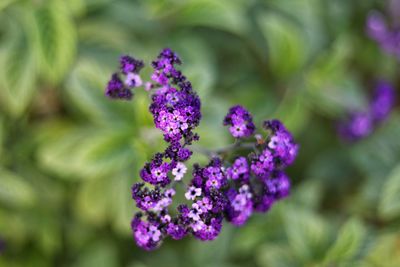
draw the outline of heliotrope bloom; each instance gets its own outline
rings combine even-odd
[[[163,50],[152,64],[154,70],[150,81],[143,82],[138,75],[143,65],[142,61],[126,56],[121,57],[120,74],[113,74],[105,93],[112,98],[130,99],[129,94],[131,87],[136,87],[143,84],[145,90],[151,92],[151,103],[149,109],[153,117],[155,127],[161,131],[168,145],[164,151],[156,153],[153,157],[140,171],[140,176],[143,181],[132,186],[132,196],[141,212],[136,213],[131,223],[134,238],[138,246],[146,250],[152,250],[160,246],[161,242],[167,237],[178,240],[190,235],[202,241],[215,239],[221,231],[224,219],[236,226],[244,225],[254,212],[265,212],[278,200],[287,196],[290,191],[290,181],[284,172],[285,168],[293,163],[297,155],[298,147],[291,134],[280,121],[275,120],[263,122],[264,134],[255,134],[256,129],[249,111],[239,105],[231,107],[222,124],[229,126],[229,131],[236,141],[232,149],[239,148],[246,153],[230,159],[222,156],[217,152],[211,154],[208,164],[204,166],[195,163],[192,168],[191,179],[186,178],[188,170],[187,163],[193,153],[191,145],[200,138],[194,131],[201,119],[201,101],[192,88],[191,84],[177,67],[181,62],[179,56],[168,48]],[[181,184],[185,189],[183,203],[175,203],[173,208],[176,184]],[[243,139],[252,137],[252,141],[242,146]],[[119,80],[121,75],[125,75],[125,81]]]
[[[366,30],[369,37],[377,42],[383,50],[400,58],[400,23],[399,19],[400,11],[400,0],[390,0],[387,5],[388,11],[386,15],[380,12],[375,10],[370,12],[367,18],[366,26]]]
[[[368,107],[364,110],[358,111],[352,111],[348,113],[347,118],[338,123],[338,127],[337,127],[339,135],[344,139],[350,141],[356,141],[368,136],[372,133],[374,129],[388,117],[395,104],[395,91],[391,84],[385,81],[380,81],[376,83],[373,94]]]
[[[113,99],[123,99],[130,100],[133,96],[132,89],[143,85],[141,78],[139,75],[140,70],[144,67],[143,61],[134,58],[127,55],[123,55],[120,59],[120,68],[119,72],[114,73],[109,81],[105,91],[105,95]]]
[[[255,126],[252,120],[252,117],[250,113],[243,107],[239,105],[236,106],[232,107],[231,107],[228,113],[224,119],[224,125],[230,125],[229,130],[232,135],[236,138],[242,138],[251,136],[254,132],[255,130]]]

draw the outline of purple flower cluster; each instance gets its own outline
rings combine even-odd
[[[141,169],[140,176],[145,183],[139,183],[132,186],[132,196],[141,212],[136,215],[132,222],[132,228],[136,242],[141,247],[147,250],[155,249],[167,235],[175,239],[182,239],[188,232],[188,226],[184,227],[184,222],[189,220],[184,215],[184,207],[180,207],[179,215],[174,217],[169,214],[168,208],[172,203],[172,198],[175,194],[175,189],[170,185],[173,179],[176,183],[182,180],[187,170],[184,162],[190,159],[192,152],[188,147],[193,141],[197,141],[199,137],[193,130],[198,126],[201,116],[200,108],[201,104],[197,95],[193,90],[191,84],[176,66],[181,64],[181,60],[176,53],[167,48],[162,51],[156,60],[151,63],[154,71],[150,78],[154,81],[145,87],[153,91],[149,109],[153,116],[155,127],[161,130],[168,145],[164,152],[155,154],[152,160]],[[146,183],[152,185],[147,188]]]
[[[338,132],[341,137],[346,140],[351,141],[356,141],[365,137],[372,133],[374,128],[384,121],[389,115],[395,103],[395,92],[392,86],[388,83],[384,81],[379,81],[376,85],[371,101],[370,101],[368,109],[363,111],[356,111],[350,112],[349,116],[338,124]]]
[[[389,13],[389,17],[387,20],[383,14],[377,11],[372,11],[368,16],[366,26],[366,30],[368,35],[379,44],[382,49],[388,53],[392,54],[400,58],[400,25],[398,19],[400,12],[400,0],[391,0],[388,5]]]
[[[266,139],[261,142],[258,142],[257,148],[257,153],[251,154],[251,164],[250,168],[256,179],[259,188],[254,194],[254,209],[259,212],[265,212],[278,200],[287,196],[290,191],[290,180],[284,172],[284,169],[293,163],[297,155],[299,147],[295,142],[291,134],[280,121],[276,120],[264,121],[263,127],[270,133]]]
[[[143,61],[135,59],[127,55],[125,55],[120,57],[120,68],[119,72],[113,73],[110,79],[106,88],[105,95],[113,99],[124,99],[128,100],[132,99],[133,95],[131,89],[142,86],[143,83],[139,74],[140,70],[144,67]],[[120,78],[123,77],[123,80]]]
[[[224,119],[224,125],[230,125],[229,130],[233,137],[238,138],[243,138],[251,136],[254,132],[255,130],[255,126],[252,120],[252,117],[250,113],[240,105],[235,106],[231,107],[228,113]]]
[[[288,195],[290,190],[290,182],[283,170],[293,162],[297,154],[298,147],[289,131],[277,120],[264,122],[264,127],[267,131],[267,136],[256,135],[254,141],[241,148],[250,149],[247,156],[236,156],[231,163],[214,153],[207,166],[193,165],[191,181],[185,182],[184,177],[188,169],[184,163],[192,157],[191,144],[200,138],[194,131],[201,119],[200,100],[185,77],[175,66],[182,64],[180,59],[171,49],[164,49],[152,64],[154,71],[150,78],[154,81],[144,86],[153,91],[149,109],[153,116],[155,127],[160,129],[168,146],[163,152],[155,154],[151,160],[145,164],[139,173],[143,181],[132,186],[132,197],[141,211],[136,214],[131,223],[134,238],[138,246],[146,250],[156,249],[167,236],[178,241],[189,234],[202,241],[215,239],[220,233],[224,219],[237,226],[243,225],[254,212],[265,212],[278,200]],[[230,125],[230,131],[234,137],[239,138],[232,148],[239,148],[242,144],[242,138],[253,136],[255,129],[251,114],[242,106],[233,106],[224,119],[224,125]],[[121,61],[121,72],[126,75],[139,69],[136,60],[123,57]],[[181,184],[185,190],[183,203],[175,204],[176,208],[172,207],[176,184]]]

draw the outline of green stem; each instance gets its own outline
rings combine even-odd
[[[235,150],[244,149],[255,149],[255,143],[249,143],[251,142],[245,143],[241,143],[240,141],[236,141],[236,142],[230,145],[214,150],[212,150],[197,146],[193,146],[190,148],[194,151],[198,152],[207,156],[210,157],[222,156],[227,153]]]

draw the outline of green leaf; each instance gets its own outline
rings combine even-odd
[[[359,82],[347,67],[349,59],[353,49],[351,37],[343,36],[334,41],[330,49],[323,53],[316,59],[314,64],[310,68],[305,77],[307,86],[309,100],[316,111],[325,113],[326,115],[336,117],[345,113],[347,110],[362,109],[366,107],[367,101],[362,87]]]
[[[78,267],[113,267],[119,266],[118,261],[118,252],[115,244],[110,241],[104,241],[100,240],[95,242],[89,246],[88,246],[80,253],[77,263],[71,266]]]
[[[296,260],[291,251],[288,247],[284,245],[274,244],[266,244],[268,245],[263,245],[258,248],[257,259],[257,263],[261,266],[270,267],[268,266],[281,267],[295,267],[300,265]]]
[[[238,34],[242,34],[247,27],[247,22],[244,18],[245,5],[247,5],[246,1],[238,1],[222,0],[218,1],[208,0],[193,0],[191,1],[183,1],[179,4],[173,3],[173,1],[152,1],[151,6],[153,13],[153,17],[158,18],[166,14],[167,14],[167,18],[173,17],[178,25],[191,26],[205,26],[221,30],[226,30]],[[172,10],[169,12],[165,13],[165,10]]]
[[[104,226],[107,222],[111,222],[114,230],[119,234],[123,236],[131,236],[130,223],[134,213],[137,209],[131,195],[131,186],[138,178],[139,174],[136,167],[132,169],[128,170],[124,173],[117,173],[114,175],[108,177],[85,181],[80,188],[77,195],[75,209],[76,214],[85,221],[90,223],[91,225]]]
[[[304,91],[300,90],[296,91],[288,90],[284,98],[278,108],[273,117],[285,122],[285,124],[291,132],[292,132],[296,135],[297,133],[301,132],[306,125],[310,116],[310,113],[308,109],[305,96]]]
[[[400,157],[400,144],[398,141],[398,136],[400,136],[400,124],[398,123],[400,119],[400,114],[397,112],[393,112],[388,120],[378,127],[374,133],[370,137],[366,138],[355,145],[352,150],[351,153],[352,158],[356,166],[361,170],[364,175],[373,179],[378,179],[383,182],[382,177],[388,176],[391,170],[398,164],[398,160]],[[381,191],[377,191],[378,195]]]
[[[67,6],[71,13],[72,14],[77,17],[80,17],[84,15],[86,11],[86,5],[85,0],[70,0],[65,2]]]
[[[305,263],[317,260],[323,255],[327,246],[330,236],[330,230],[325,220],[309,210],[305,210],[288,206],[284,214],[284,225],[289,244],[294,254],[298,260]]]
[[[9,5],[13,4],[13,2],[17,1],[15,0],[3,0],[0,4],[0,12],[4,9],[8,7]]]
[[[390,174],[385,183],[383,189],[381,193],[381,197],[379,205],[379,212],[383,219],[392,219],[400,216],[400,165],[398,165]]]
[[[111,208],[109,204],[110,194],[112,190],[112,184],[110,178],[106,177],[93,180],[89,180],[82,184],[77,195],[76,201],[75,210],[78,216],[93,225],[99,226],[103,226],[109,217],[110,209]],[[114,179],[120,179],[118,176]]]
[[[85,114],[90,120],[103,125],[109,125],[110,122],[117,125],[124,124],[134,126],[134,118],[136,106],[130,102],[120,101],[114,101],[104,96],[104,89],[111,74],[111,70],[108,71],[102,68],[100,62],[94,62],[87,59],[81,59],[77,64],[67,82],[65,93],[71,102],[72,105],[80,111],[80,115]]]
[[[191,255],[193,255],[193,260],[201,266],[216,266],[225,262],[228,258],[229,253],[231,246],[232,236],[235,229],[232,225],[225,224],[221,231],[221,232],[217,239],[211,243],[199,242],[192,242],[190,247],[191,251]]]
[[[8,110],[11,115],[16,116],[20,116],[28,107],[34,94],[36,73],[35,66],[35,59],[27,40],[23,34],[17,34],[22,31],[20,27],[10,25],[10,29],[13,33],[10,34],[8,43],[3,48],[0,52],[0,66],[2,70],[0,73],[0,101]],[[19,15],[23,15],[25,13],[18,13]]]
[[[111,209],[113,213],[111,216],[114,230],[118,233],[124,236],[131,236],[132,232],[131,233],[130,223],[132,219],[134,212],[139,211],[136,207],[135,203],[132,199],[131,194],[131,188],[134,182],[136,182],[140,179],[139,174],[138,168],[136,166],[128,170],[123,174],[117,177],[112,177],[112,185],[110,197],[110,203]]]
[[[0,163],[3,156],[3,143],[5,138],[6,132],[4,121],[3,117],[0,116]]]
[[[358,255],[363,246],[366,235],[366,230],[364,226],[360,220],[353,218],[343,225],[339,232],[338,236],[335,242],[328,252],[325,258],[325,262],[329,265],[336,264],[352,260]]]
[[[76,28],[65,1],[59,0],[53,0],[34,12],[29,30],[32,32],[32,39],[35,43],[36,52],[38,56],[40,68],[45,79],[51,82],[57,82],[64,78],[65,73],[66,74],[75,58],[77,43]]]
[[[0,169],[0,202],[19,208],[30,207],[35,204],[36,198],[35,192],[29,183],[25,181],[25,179],[11,172],[4,170]]]
[[[305,38],[300,28],[296,25],[283,17],[271,12],[258,16],[258,22],[268,46],[268,62],[272,73],[279,78],[286,78],[301,70],[301,68],[304,64],[308,54]]]
[[[375,243],[368,255],[365,261],[370,265],[365,265],[369,267],[382,266],[395,267],[400,265],[400,255],[399,244],[400,236],[398,232],[392,233],[382,233],[378,238]]]
[[[297,205],[301,206],[307,209],[315,210],[320,207],[319,206],[321,202],[323,194],[324,194],[324,189],[322,184],[320,180],[314,179],[309,179],[305,181],[304,180],[302,184],[297,187],[294,193],[291,197],[291,201]]]
[[[174,46],[184,60],[184,65],[181,67],[186,77],[190,77],[190,80],[195,90],[201,99],[204,99],[208,97],[215,83],[216,77],[215,73],[217,72],[216,67],[216,63],[213,56],[210,51],[210,47],[201,39],[194,36],[188,36],[186,34],[182,36],[176,36],[176,42]]]
[[[12,240],[14,245],[18,246],[25,243],[28,238],[31,226],[30,224],[26,223],[26,219],[21,212],[17,212],[15,211],[11,212],[7,209],[0,208],[0,231],[2,234],[2,238],[5,238],[7,240]],[[3,265],[0,264],[0,266],[5,266]]]
[[[295,1],[287,0],[276,1],[272,0],[264,0],[269,9],[273,9],[274,13],[282,13],[286,17],[292,20],[302,28],[306,37],[307,43],[307,49],[311,50],[313,53],[318,53],[320,48],[323,44],[324,39],[327,38],[327,31],[321,23],[321,10],[323,7],[320,0],[299,0]]]
[[[117,132],[114,129],[104,130],[93,129],[69,130],[64,131],[61,135],[54,135],[41,146],[38,152],[38,156],[41,164],[45,167],[58,174],[62,177],[69,180],[96,178],[107,176],[126,168],[134,162],[134,154],[132,149],[127,141],[130,137],[130,132],[120,127]]]

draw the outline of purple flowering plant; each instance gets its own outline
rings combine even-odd
[[[376,127],[377,127],[388,118],[395,104],[395,91],[392,85],[385,81],[380,81],[376,83],[372,97],[368,106],[365,110],[351,111],[345,119],[338,124],[338,133],[344,140],[351,141],[357,141],[370,135]]]
[[[391,54],[400,59],[400,22],[399,18],[400,10],[400,0],[390,0],[386,3],[388,11],[387,13],[383,13],[375,10],[371,11],[367,18],[366,27],[366,31],[370,38],[377,42],[380,47],[387,53]]]
[[[244,107],[237,105],[230,108],[223,121],[224,125],[229,127],[229,132],[236,139],[232,145],[213,151],[193,147],[193,143],[199,140],[199,135],[194,131],[201,121],[201,101],[188,80],[177,67],[181,62],[180,56],[166,47],[152,63],[153,71],[150,82],[142,82],[140,71],[144,66],[143,61],[125,55],[120,58],[120,71],[113,74],[106,88],[105,95],[112,99],[121,99],[130,100],[133,96],[132,90],[137,87],[142,87],[151,94],[151,103],[149,109],[153,117],[155,127],[162,131],[167,146],[165,150],[157,153],[143,167],[140,171],[141,182],[132,185],[132,197],[141,211],[135,214],[131,224],[134,238],[138,246],[146,250],[157,249],[166,237],[178,240],[190,235],[202,241],[215,239],[220,233],[224,220],[236,226],[242,226],[254,212],[267,212],[275,202],[287,196],[290,192],[291,183],[284,170],[296,160],[298,147],[291,134],[279,120],[265,121],[262,127],[265,131],[256,134],[256,128],[251,115]],[[197,163],[193,164],[191,178],[187,178],[188,162],[194,151],[205,153],[209,156],[209,163],[203,167]],[[178,186],[184,187],[184,201],[180,203],[172,203]]]

